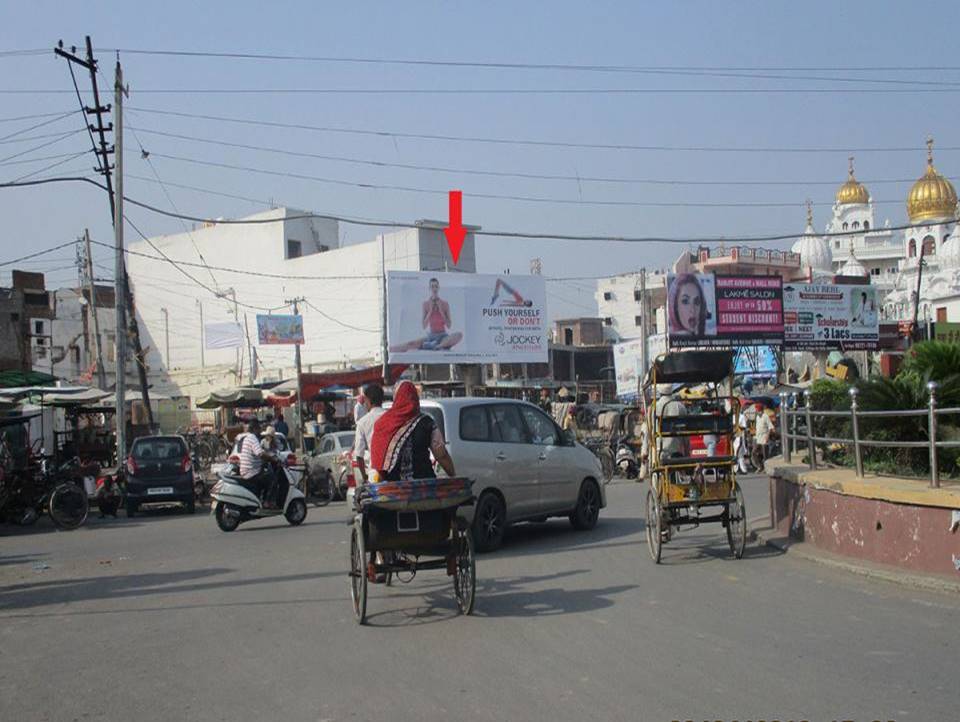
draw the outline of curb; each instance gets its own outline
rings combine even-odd
[[[849,561],[823,551],[810,551],[807,544],[782,537],[771,536],[774,530],[769,527],[763,528],[753,528],[753,522],[770,522],[765,516],[747,521],[750,527],[749,538],[799,558],[868,578],[879,580],[910,588],[943,593],[960,594],[960,583],[926,575],[919,575],[872,565],[868,566],[861,562]]]

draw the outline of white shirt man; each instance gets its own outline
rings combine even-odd
[[[355,458],[364,462],[364,478],[365,476],[365,470],[370,467],[370,451],[375,421],[386,412],[381,406],[374,406],[364,414],[357,424],[356,428],[353,452]]]
[[[757,445],[765,445],[769,442],[770,435],[773,430],[773,425],[768,415],[765,411],[761,411],[757,415],[755,423],[755,429],[754,440]]]
[[[240,474],[245,479],[251,479],[257,476],[261,472],[263,465],[262,456],[264,451],[260,442],[255,433],[247,432],[240,436]]]

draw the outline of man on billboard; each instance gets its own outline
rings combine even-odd
[[[390,351],[395,352],[406,352],[418,350],[447,350],[453,347],[461,341],[463,337],[462,332],[451,332],[452,320],[449,303],[439,297],[439,280],[432,277],[429,281],[429,297],[422,305],[422,327],[428,330],[427,335],[408,342],[391,346]]]

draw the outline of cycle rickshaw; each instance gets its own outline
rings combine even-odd
[[[692,350],[660,355],[654,362],[644,384],[651,397],[647,412],[647,422],[651,437],[650,462],[651,487],[646,498],[646,536],[651,557],[656,563],[660,562],[663,543],[669,542],[678,527],[720,522],[725,528],[730,549],[736,559],[743,557],[747,535],[744,498],[736,478],[733,440],[740,401],[731,395],[721,395],[721,387],[731,388],[734,353],[728,350]]]
[[[456,514],[461,506],[473,504],[472,481],[464,478],[439,478],[366,484],[357,489],[354,504],[356,514],[351,523],[351,595],[356,622],[363,624],[366,620],[368,584],[380,578],[389,586],[394,578],[405,583],[411,581],[419,570],[444,569],[453,580],[454,592],[459,612],[467,616],[473,612],[476,588],[476,566],[472,536],[467,522]]]

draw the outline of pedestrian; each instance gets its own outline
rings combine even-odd
[[[285,422],[282,411],[278,410],[275,422],[273,426],[276,432],[283,435],[285,437],[289,437],[289,425]]]
[[[540,392],[540,396],[538,404],[543,411],[552,416],[552,403],[550,395],[550,390],[546,388],[542,388]]]
[[[380,384],[372,383],[363,388],[363,395],[370,408],[357,424],[353,448],[353,454],[361,478],[365,483],[368,477],[367,473],[370,463],[370,449],[375,423],[385,411],[382,407],[384,392]]]
[[[773,424],[765,410],[764,402],[758,402],[755,407],[757,411],[754,430],[754,446],[752,454],[752,461],[758,472],[763,472],[767,451],[767,445],[774,430]]]
[[[356,402],[353,409],[353,419],[355,427],[356,427],[361,419],[370,409],[370,403],[361,390],[355,389]]]

